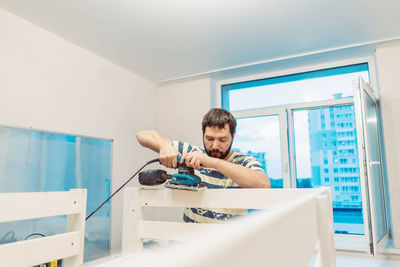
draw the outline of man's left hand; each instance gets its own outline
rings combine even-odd
[[[181,163],[185,162],[186,166],[191,167],[195,169],[198,169],[203,167],[208,168],[212,168],[213,164],[216,159],[209,156],[203,153],[196,151],[195,152],[191,152],[186,154],[181,157]]]

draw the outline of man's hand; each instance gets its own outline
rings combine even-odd
[[[170,143],[171,142],[164,142],[160,147],[159,155],[161,164],[169,168],[177,168],[177,157],[181,155]]]
[[[192,167],[196,169],[202,168],[202,167],[214,169],[228,177],[238,184],[244,188],[270,188],[270,182],[268,176],[264,172],[260,171],[256,171],[249,168],[220,159],[216,158],[210,157],[206,154],[201,153],[196,151],[197,152],[191,152],[186,154],[181,157],[181,163],[185,162],[188,167]]]
[[[177,156],[181,155],[172,145],[170,140],[160,135],[157,131],[151,130],[145,130],[137,133],[136,136],[139,143],[143,146],[151,149],[159,154],[161,164],[169,168],[177,168]]]
[[[210,157],[206,154],[196,151],[185,154],[181,158],[180,164],[181,163],[185,162],[186,166],[191,167],[197,169],[204,167],[207,168],[213,168],[215,160],[217,159]]]

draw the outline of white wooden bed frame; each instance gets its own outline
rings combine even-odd
[[[124,200],[122,244],[122,255],[112,257],[83,265],[88,266],[108,267],[115,266],[123,267],[128,266],[174,266],[190,267],[233,266],[313,266],[332,267],[336,266],[331,195],[329,188],[309,189],[217,189],[207,189],[196,192],[169,189],[149,190],[134,188],[126,188],[124,196]],[[181,207],[267,209],[225,224],[201,224],[177,222],[143,221],[143,207]],[[176,244],[165,248],[141,251],[144,238],[185,241],[181,244]]]
[[[66,192],[43,192],[21,193],[0,193],[0,223],[64,215],[67,215],[67,221],[65,233],[40,238],[21,241],[0,245],[0,266],[24,267],[37,265],[55,260],[63,259],[63,267],[76,267],[83,263],[84,239],[86,207],[86,189],[74,189]]]

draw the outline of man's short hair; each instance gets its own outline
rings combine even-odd
[[[206,127],[217,127],[221,129],[223,129],[226,123],[227,125],[228,123],[230,130],[232,138],[236,130],[236,120],[232,114],[226,110],[221,108],[212,108],[204,115],[202,123],[202,127],[203,135],[204,135]]]

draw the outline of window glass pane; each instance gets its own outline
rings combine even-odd
[[[225,109],[233,111],[291,104],[351,97],[353,96],[353,91],[352,82],[360,76],[365,80],[369,82],[368,67],[367,63],[323,70],[258,80],[225,85],[222,86],[222,105]]]
[[[372,179],[372,194],[371,198],[374,203],[374,207],[376,228],[376,237],[378,242],[382,239],[387,232],[386,216],[385,211],[386,210],[385,203],[384,189],[383,178],[380,165],[381,159],[379,144],[378,139],[379,139],[377,119],[377,113],[376,106],[373,100],[366,94],[366,112],[367,116],[366,123],[366,129],[368,133],[368,142],[370,166],[371,173],[368,179]]]
[[[233,150],[240,151],[248,155],[254,156],[262,165],[264,170],[270,178],[271,186],[277,188],[283,188],[280,141],[279,120],[279,115],[274,115],[270,116],[267,116],[237,119],[237,128],[233,146],[232,144]]]
[[[297,187],[302,188],[315,188],[323,186],[332,188],[333,212],[335,233],[364,235],[361,190],[359,168],[356,129],[353,104],[335,107],[294,111],[295,150],[296,156],[296,169]],[[323,117],[325,121],[325,127],[323,127]]]

